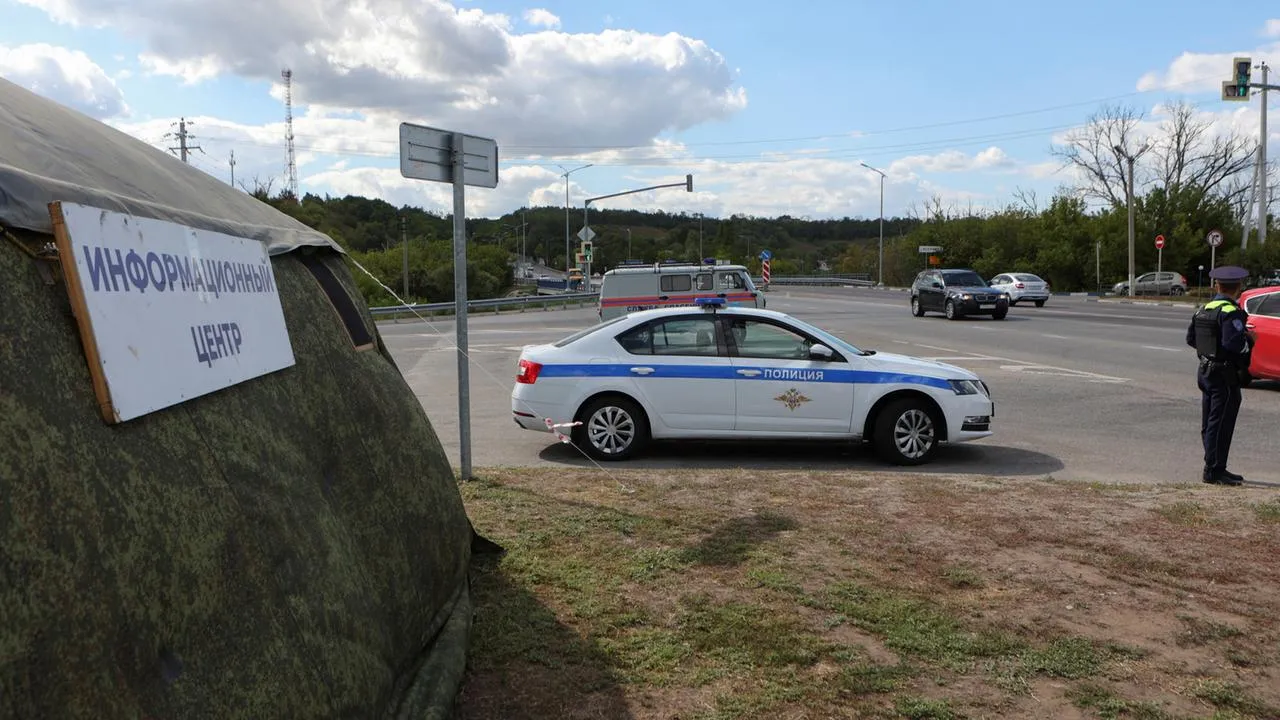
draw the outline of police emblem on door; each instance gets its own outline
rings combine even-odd
[[[811,399],[802,394],[794,388],[793,388],[780,395],[773,398],[780,402],[793,411],[802,404],[810,401]]]

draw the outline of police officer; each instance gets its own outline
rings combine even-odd
[[[1204,449],[1203,482],[1212,484],[1241,485],[1244,477],[1226,470],[1228,456],[1241,401],[1240,370],[1247,368],[1248,356],[1254,337],[1253,332],[1246,329],[1247,315],[1237,301],[1249,272],[1237,266],[1222,266],[1209,273],[1217,293],[1194,314],[1186,336],[1187,344],[1196,349],[1199,360],[1198,385],[1202,393],[1202,416],[1201,431]]]

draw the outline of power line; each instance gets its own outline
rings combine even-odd
[[[1006,140],[1026,139],[1040,134],[1079,128],[1079,121],[1065,124],[1020,129],[988,134],[960,136],[931,140],[857,147],[828,148],[804,152],[696,155],[692,154],[650,153],[640,157],[622,157],[616,160],[599,160],[595,165],[628,167],[647,166],[662,166],[684,162],[715,161],[745,161],[779,163],[819,159],[839,159],[851,157],[877,157],[902,152],[935,150],[951,147]],[[328,155],[393,159],[398,157],[398,152],[332,149],[318,146],[294,146],[301,150]],[[503,164],[553,167],[559,162],[578,156],[544,155],[530,153],[523,156],[516,154],[505,159]],[[883,131],[879,134],[963,124],[971,121],[957,121]],[[221,139],[265,147],[279,147],[279,144],[226,137]],[[340,138],[355,143],[395,143],[399,142],[379,139]],[[1209,105],[1211,100],[1187,103],[1194,108]],[[1028,115],[1038,111],[1027,111],[1008,115]],[[986,119],[1001,119],[1006,116],[990,116]],[[637,149],[653,146],[629,146]]]
[[[1151,93],[1159,90],[1154,88],[1099,98],[1000,114],[950,121],[869,131],[848,131],[805,136],[798,136],[779,138],[682,143],[686,147],[735,146],[757,144],[774,144],[860,138],[989,122],[1100,104]],[[590,145],[544,144],[540,145],[506,145],[503,149],[513,152],[524,150],[554,149],[559,150],[622,150],[647,148],[651,145],[622,145],[616,144]],[[1217,78],[1205,76],[1167,85],[1164,89],[1180,87]],[[370,139],[363,142],[382,144],[398,144],[398,140],[382,139]],[[326,136],[304,134],[296,137],[326,140]]]

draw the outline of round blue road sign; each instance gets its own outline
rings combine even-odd
[[[763,261],[771,260],[772,255],[771,251],[767,250],[762,250],[758,258]]]

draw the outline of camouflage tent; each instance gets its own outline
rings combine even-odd
[[[135,139],[0,79],[0,542],[0,718],[171,718],[448,717],[465,668],[472,615],[467,575],[473,544],[486,546],[471,527],[445,454],[424,411],[393,364],[335,242],[247,195]],[[103,422],[52,238],[48,202],[69,201],[256,239],[269,249],[296,365],[117,425]]]

